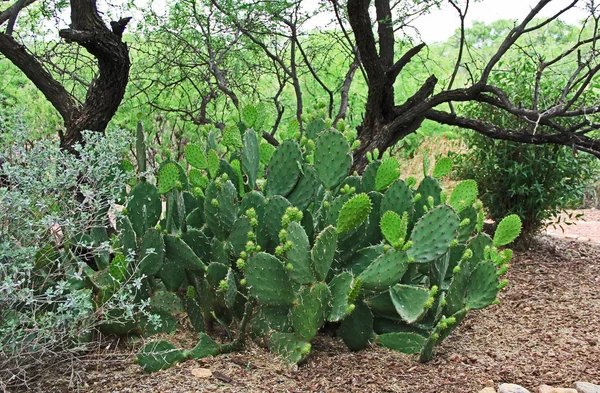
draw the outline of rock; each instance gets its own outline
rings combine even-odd
[[[555,388],[551,390],[550,393],[578,393],[577,390],[569,388]]]
[[[544,385],[541,385],[537,388],[536,393],[551,393],[554,388],[548,385],[542,384]]]
[[[193,368],[191,371],[191,372],[194,377],[201,378],[208,378],[212,376],[212,373],[210,369],[204,368]]]
[[[499,387],[498,393],[530,393],[528,390],[523,387],[519,385],[513,384],[501,384]]]
[[[487,380],[486,383],[486,387],[489,387],[494,388],[495,384],[493,380],[489,379],[491,380]]]
[[[485,387],[484,389],[479,392],[480,393],[496,393],[496,390],[492,387]]]
[[[591,383],[583,382],[577,382],[573,385],[578,393],[600,393],[600,385],[596,385]]]

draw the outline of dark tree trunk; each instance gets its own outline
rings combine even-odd
[[[99,16],[95,0],[71,0],[71,28],[59,31],[59,36],[68,42],[74,42],[83,47],[96,58],[98,67],[97,75],[90,84],[83,104],[79,104],[67,90],[47,72],[43,64],[11,35],[0,33],[0,52],[5,56],[29,78],[58,111],[63,119],[65,132],[59,132],[61,147],[71,152],[75,144],[83,142],[82,131],[87,130],[103,133],[117,110],[123,98],[127,84],[130,66],[129,53],[127,46],[122,40],[123,31],[131,18],[124,18],[111,24],[111,30],[107,27]]]

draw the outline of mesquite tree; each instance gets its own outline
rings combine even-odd
[[[100,17],[95,0],[70,0],[71,25],[59,31],[59,36],[67,43],[76,43],[92,56],[93,76],[87,81],[82,80],[85,90],[84,97],[77,97],[75,90],[67,88],[65,82],[59,80],[49,58],[27,47],[32,40],[18,38],[27,37],[27,33],[17,34],[19,15],[38,6],[37,12],[42,15],[49,10],[48,4],[43,3],[37,4],[35,0],[16,0],[12,5],[0,12],[0,26],[3,30],[0,34],[0,52],[27,76],[61,115],[64,125],[64,131],[59,130],[61,147],[71,151],[75,143],[82,143],[82,130],[103,132],[122,101],[128,81],[130,63],[127,45],[122,40],[122,36],[130,17],[110,22],[110,29]],[[60,12],[58,4],[52,11]],[[39,19],[38,24],[48,23]],[[72,73],[72,79],[80,79]]]
[[[366,164],[365,153],[376,148],[383,151],[417,130],[425,119],[444,124],[473,130],[489,137],[535,144],[554,143],[570,146],[574,149],[590,153],[600,158],[600,142],[597,138],[600,125],[597,115],[600,111],[597,76],[600,65],[598,58],[599,21],[600,17],[598,7],[593,1],[574,0],[549,18],[539,18],[540,14],[553,0],[540,0],[521,21],[515,24],[493,54],[480,69],[470,67],[463,50],[466,46],[464,21],[469,7],[469,0],[461,1],[447,0],[458,13],[461,27],[460,43],[454,70],[446,85],[441,87],[437,75],[430,75],[412,97],[401,103],[394,101],[394,89],[403,80],[402,70],[426,45],[418,44],[398,58],[394,50],[397,38],[395,22],[399,20],[393,9],[406,2],[385,0],[347,0],[347,15],[367,78],[369,90],[364,117],[358,136],[363,145],[354,152],[354,169],[361,170]],[[586,6],[590,16],[582,25],[580,34],[572,44],[558,55],[547,58],[521,44],[528,34],[538,31],[576,6]],[[522,51],[521,55],[533,58],[538,66],[530,73],[529,83],[532,97],[528,106],[510,99],[507,92],[489,82],[491,73],[497,72],[499,63],[509,51]],[[523,126],[517,129],[511,129],[484,119],[471,118],[461,114],[455,105],[462,102],[472,102],[497,108],[517,118]],[[467,87],[454,88],[453,84],[460,70],[466,70],[469,74]],[[551,91],[542,91],[545,78],[555,78],[557,73],[563,76]],[[434,2],[430,1],[417,1],[416,6]]]

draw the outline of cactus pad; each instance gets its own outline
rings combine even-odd
[[[255,298],[261,303],[265,305],[279,306],[291,304],[295,298],[292,282],[285,267],[281,261],[272,255],[264,253],[257,253],[248,260],[245,271],[245,274],[250,295]]]
[[[315,193],[319,187],[320,183],[315,170],[312,166],[303,165],[303,173],[293,190],[287,197],[287,198],[291,204],[297,207],[301,210],[305,210],[314,200]]]
[[[140,273],[148,276],[152,276],[160,271],[162,267],[164,258],[164,243],[162,234],[154,229],[149,229],[144,235],[140,248],[138,259],[138,269]]]
[[[184,241],[177,237],[170,235],[164,235],[165,249],[165,253],[166,257],[173,261],[181,263],[184,268],[191,271],[202,271],[206,270],[206,266],[204,263]]]
[[[391,184],[397,180],[400,175],[400,167],[398,161],[394,158],[390,157],[383,160],[377,171],[375,183],[375,191],[382,191],[388,188]]]
[[[159,193],[164,194],[171,190],[176,184],[179,178],[179,172],[177,167],[175,163],[171,162],[166,162],[161,165],[158,172],[158,187]]]
[[[189,356],[194,359],[200,359],[205,358],[209,356],[217,356],[220,352],[220,348],[218,344],[207,335],[204,332],[199,334],[200,339],[196,346],[189,352]]]
[[[291,311],[291,315],[292,325],[296,333],[297,337],[303,340],[310,341],[317,333],[320,327],[324,324],[325,318],[329,313],[330,294],[329,289],[325,283],[317,283],[311,287],[307,287],[303,288],[298,296],[298,300],[294,305]]]
[[[261,143],[259,146],[259,152],[260,162],[264,165],[268,165],[275,151],[276,150],[274,146],[273,146],[268,143]]]
[[[310,140],[316,140],[321,132],[323,131],[326,125],[324,121],[322,119],[318,118],[314,120],[313,120],[307,125],[306,130],[306,137]]]
[[[487,307],[493,303],[498,293],[498,280],[493,262],[489,261],[481,261],[475,268],[469,280],[466,293],[466,305],[467,309],[479,309]]]
[[[242,118],[245,124],[250,128],[254,127],[258,116],[258,112],[256,108],[252,105],[248,105],[243,108],[242,113]]]
[[[434,168],[432,175],[433,178],[440,179],[443,177],[447,176],[452,171],[452,167],[453,163],[451,158],[446,157],[437,161]]]
[[[393,245],[400,241],[403,241],[406,234],[406,229],[402,230],[402,218],[396,213],[391,211],[387,211],[381,218],[380,224],[380,228],[383,235],[387,242]],[[404,232],[404,236],[400,237]]]
[[[333,189],[347,176],[352,164],[352,158],[350,148],[344,135],[337,131],[333,130],[327,130],[322,132],[316,140],[314,157],[315,169],[325,188],[329,189]]]
[[[148,228],[154,227],[160,218],[162,211],[162,207],[159,193],[156,187],[149,183],[143,181],[137,183],[130,193],[130,199],[126,207],[132,226],[138,238],[142,237]]]
[[[222,144],[231,149],[242,149],[242,140],[239,129],[235,126],[228,126],[223,130],[222,135]]]
[[[404,212],[408,212],[410,218],[413,214],[413,205],[411,191],[404,181],[398,180],[389,187],[385,193],[383,198],[380,211],[382,215],[387,211],[392,211],[396,213],[401,217]]]
[[[407,323],[411,324],[421,319],[427,310],[425,306],[431,296],[427,289],[421,287],[401,284],[396,284],[389,290],[392,301],[398,314]]]
[[[340,327],[338,330],[338,336],[340,336],[348,348],[352,351],[357,351],[366,348],[374,336],[373,325],[373,316],[370,309],[363,301],[356,302],[356,307],[349,316],[343,319]]]
[[[184,152],[187,162],[193,167],[197,169],[206,169],[208,164],[206,157],[203,150],[201,146],[194,144],[188,144],[185,148]]]
[[[340,322],[348,313],[350,304],[349,300],[349,296],[351,292],[354,281],[354,277],[351,273],[346,271],[341,273],[333,278],[329,284],[329,287],[331,295],[331,306],[327,320],[331,322]]]
[[[453,207],[459,213],[466,208],[470,206],[474,203],[476,199],[478,194],[478,190],[477,183],[473,180],[465,180],[458,184],[454,189],[450,197],[448,204]]]
[[[303,161],[301,151],[297,143],[291,140],[287,140],[278,146],[269,163],[269,174],[267,179],[266,192],[267,196],[279,195],[286,196],[291,192],[298,181],[301,173],[301,166]]]
[[[182,351],[178,350],[174,345],[166,341],[158,341],[156,342],[150,342],[143,347],[138,354],[135,360],[146,372],[155,372],[169,367],[185,359],[185,356]]]
[[[365,289],[378,290],[384,290],[392,285],[396,284],[402,277],[406,271],[408,266],[408,258],[406,252],[392,249],[381,255],[376,259],[362,272],[358,278],[361,279],[362,285]]]
[[[294,364],[302,362],[311,352],[311,344],[298,338],[293,333],[279,333],[279,332],[272,335],[269,340],[269,348],[279,355],[282,356],[287,363]]]
[[[337,221],[337,232],[342,233],[358,227],[368,218],[372,208],[371,201],[367,194],[359,194],[353,197],[344,204],[340,211]]]
[[[414,259],[418,263],[426,263],[434,260],[446,252],[448,249],[452,240],[456,238],[459,225],[459,218],[452,208],[446,205],[441,205],[432,209],[417,222],[412,232],[410,240],[413,242],[413,246],[408,251],[408,256]]]
[[[362,188],[363,192],[367,192],[374,191],[376,187],[376,178],[378,170],[381,165],[381,161],[375,161],[370,163],[367,167],[363,173],[362,180]]]
[[[508,216],[501,220],[495,232],[493,242],[494,246],[498,247],[503,246],[510,243],[516,239],[519,235],[521,230],[521,221],[519,216],[513,214]]]
[[[220,165],[220,161],[216,151],[212,149],[208,151],[207,168],[209,172],[210,177],[214,179],[218,174],[219,169]]]
[[[426,338],[419,334],[408,332],[394,332],[392,333],[387,333],[377,336],[376,343],[381,346],[397,351],[408,354],[412,354],[419,353],[425,344]]]
[[[303,228],[299,223],[294,221],[290,223],[287,229],[288,233],[287,240],[291,242],[291,247],[286,254],[286,259],[293,267],[289,274],[292,280],[300,284],[309,284],[315,281],[314,273],[311,267],[310,248],[309,240]]]
[[[248,178],[248,184],[252,190],[255,186],[258,175],[260,161],[259,152],[259,142],[256,133],[252,130],[247,130],[243,137],[243,145],[241,162],[243,171]]]
[[[337,237],[336,228],[329,226],[322,231],[317,237],[314,245],[311,251],[312,266],[318,281],[324,281],[330,269],[335,255],[337,243]]]

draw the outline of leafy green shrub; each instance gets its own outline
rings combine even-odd
[[[582,200],[588,187],[597,176],[597,163],[595,158],[584,154],[578,156],[574,155],[572,149],[562,146],[548,145],[534,146],[505,141],[493,140],[477,134],[468,134],[469,152],[461,155],[457,167],[458,178],[467,178],[476,180],[481,190],[481,197],[492,219],[496,221],[509,214],[517,214],[523,221],[522,241],[526,244],[550,221],[555,220],[564,208],[576,201]]]
[[[123,187],[129,175],[121,169],[121,154],[129,149],[129,141],[122,132],[115,132],[105,138],[95,133],[86,134],[87,147],[77,147],[78,157],[59,150],[58,141],[45,140],[32,142],[30,133],[23,127],[4,128],[0,129],[0,158],[4,184],[0,186],[0,387],[28,381],[36,367],[63,360],[67,356],[86,348],[96,327],[115,315],[115,309],[124,315],[138,313],[145,308],[135,300],[138,284],[134,278],[123,283],[100,305],[97,299],[98,292],[87,282],[86,277],[95,274],[90,266],[100,262],[92,257],[110,254],[115,242],[87,239],[84,234],[105,232],[107,212],[123,192]]]
[[[199,358],[240,349],[248,336],[259,340],[290,363],[302,362],[311,352],[311,340],[326,323],[336,325],[338,334],[352,351],[364,348],[372,342],[407,353],[418,353],[422,362],[431,359],[435,348],[464,318],[469,310],[495,304],[498,291],[507,283],[499,278],[507,270],[511,252],[496,250],[518,236],[519,220],[515,216],[499,227],[494,239],[480,233],[483,216],[474,182],[465,182],[447,199],[436,179],[428,175],[418,186],[399,180],[398,162],[389,157],[377,161],[378,154],[362,176],[348,173],[353,161],[348,138],[322,121],[308,125],[301,143],[286,139],[273,151],[262,150],[256,131],[241,124],[237,134],[186,147],[186,162],[163,161],[158,171],[157,186],[142,177],[127,196],[126,212],[120,223],[120,248],[114,253],[132,255],[136,265],[123,268],[141,279],[141,291],[149,300],[151,311],[160,315],[160,332],[176,329],[179,314],[185,311],[192,326],[200,333],[200,342],[192,349],[180,350],[167,341],[149,342],[140,351],[136,360],[146,371],[156,371],[188,358]],[[141,316],[120,327],[119,333],[153,334]],[[217,324],[229,338],[220,344],[210,337]],[[111,282],[100,280],[102,269],[95,278],[100,292],[110,292]],[[445,176],[449,167],[447,160],[432,172]],[[226,146],[217,152],[215,146]]]

